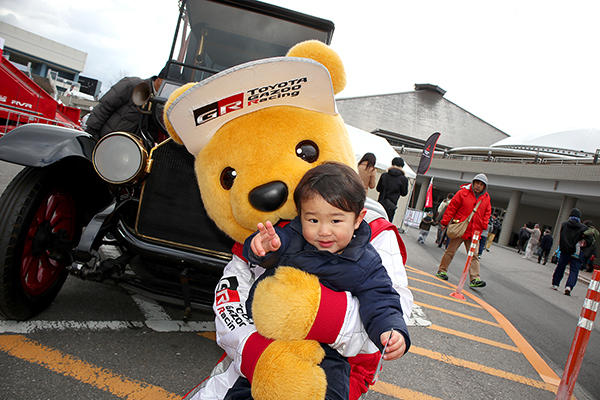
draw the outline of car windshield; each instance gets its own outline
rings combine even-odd
[[[329,21],[258,2],[240,2],[240,4],[224,4],[217,1],[196,1],[186,2],[183,22],[179,26],[175,40],[178,46],[172,56],[177,65],[172,65],[169,70],[169,78],[182,82],[199,81],[217,72],[242,63],[263,58],[285,55],[289,48],[303,40],[316,39],[329,44],[333,30],[333,24]]]

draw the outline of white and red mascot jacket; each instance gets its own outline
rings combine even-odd
[[[241,256],[242,245],[236,244],[233,257],[226,267],[216,290],[213,308],[216,316],[215,321],[217,342],[225,351],[211,375],[185,396],[184,400],[222,400],[239,377],[244,376],[251,382],[255,363],[271,341],[258,334],[252,321],[246,314],[246,302],[251,285],[264,271],[263,267],[255,266],[251,267]],[[349,379],[349,400],[357,399],[369,388],[364,384],[371,381],[380,355],[377,346],[370,341],[360,319],[358,301],[348,292],[335,292],[322,287],[322,304],[327,302],[327,307],[320,307],[311,332],[315,336],[328,338],[321,343],[328,343],[343,356],[358,361],[362,367],[352,369]],[[396,290],[400,296],[404,317],[407,324],[413,305],[413,297],[409,289],[404,265],[406,261],[406,250],[396,228],[385,217],[385,211],[378,203],[368,198],[365,206],[367,213],[365,218],[372,230],[371,243],[378,252]]]

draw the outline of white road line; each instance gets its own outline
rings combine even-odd
[[[135,294],[130,295],[134,301],[137,305],[144,316],[148,320],[157,320],[164,321],[171,320],[171,318],[165,311],[157,302],[151,299]]]
[[[187,322],[174,320],[121,321],[27,321],[23,322],[8,320],[0,321],[0,334],[6,333],[25,334],[40,331],[65,331],[88,330],[92,331],[137,329],[146,327],[157,332],[196,332],[215,331],[215,325],[214,321],[191,321]]]

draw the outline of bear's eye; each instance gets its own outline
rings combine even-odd
[[[235,179],[237,175],[237,173],[234,169],[230,167],[226,167],[221,173],[220,177],[220,181],[221,185],[225,190],[230,190],[233,185]]]
[[[314,142],[309,140],[305,140],[297,144],[295,150],[298,157],[305,161],[309,163],[313,163],[318,159],[319,155],[319,151],[318,146]]]

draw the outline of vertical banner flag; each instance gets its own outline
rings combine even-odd
[[[423,150],[418,168],[416,172],[419,174],[425,175],[427,172],[430,166],[435,149],[437,142],[439,138],[440,134],[439,132],[435,132],[428,138],[424,145]]]
[[[424,207],[427,208],[432,208],[433,206],[432,192],[433,184],[433,177],[431,177],[429,185],[427,191],[425,205]]]

